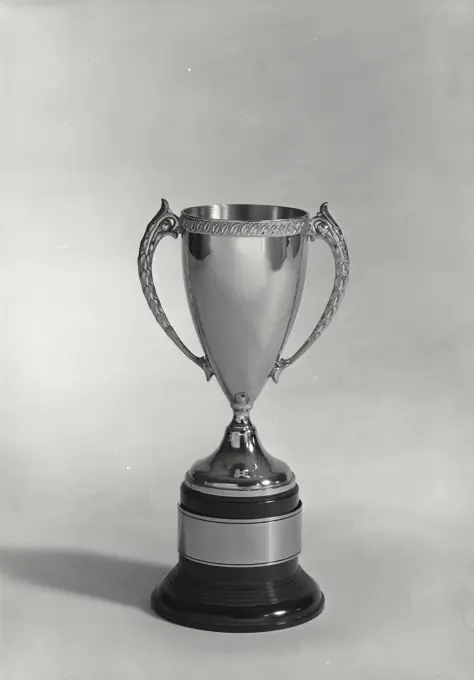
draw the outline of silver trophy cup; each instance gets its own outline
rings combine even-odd
[[[341,231],[324,204],[312,219],[305,210],[270,205],[211,205],[186,208],[179,217],[170,211],[168,203],[163,199],[161,208],[149,224],[140,245],[138,264],[142,289],[149,306],[160,326],[189,359],[202,368],[208,381],[215,375],[234,412],[218,450],[197,461],[187,472],[180,491],[178,548],[179,562],[152,594],[152,607],[160,616],[179,624],[202,629],[237,632],[269,630],[297,625],[315,617],[324,609],[324,597],[316,582],[300,567],[302,506],[294,473],[287,464],[270,455],[261,444],[249,413],[269,377],[277,382],[282,371],[303,355],[327,327],[342,301],[349,275],[349,254]],[[181,236],[183,272],[189,307],[204,354],[200,358],[192,353],[176,334],[163,309],[152,278],[152,260],[157,245],[165,235]],[[308,339],[291,358],[281,356],[296,317],[303,290],[309,242],[321,238],[331,247],[335,261],[335,283],[325,310]]]

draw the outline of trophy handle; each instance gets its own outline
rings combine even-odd
[[[287,360],[279,355],[269,376],[277,383],[282,371],[293,363],[305,353],[320,336],[330,323],[335,315],[344,296],[349,277],[350,267],[350,261],[347,246],[340,228],[328,210],[327,203],[323,203],[319,211],[311,220],[311,228],[309,234],[311,241],[321,238],[330,246],[335,262],[335,282],[328,302],[320,319],[306,342]]]
[[[156,320],[167,335],[188,358],[203,369],[208,382],[214,374],[207,356],[199,357],[192,353],[189,349],[181,340],[170,323],[163,309],[154,284],[152,270],[153,257],[156,249],[163,237],[170,235],[175,239],[180,233],[179,219],[170,209],[167,201],[163,198],[160,209],[148,225],[140,244],[138,260],[138,269],[143,293]]]

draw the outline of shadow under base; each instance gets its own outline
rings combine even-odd
[[[302,624],[318,616],[324,609],[325,599],[318,585],[298,564],[297,558],[281,564],[241,568],[209,566],[181,557],[178,564],[172,569],[154,591],[151,600],[152,610],[161,617],[181,626],[220,632],[254,632],[278,630]]]

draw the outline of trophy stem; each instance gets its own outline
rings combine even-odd
[[[250,422],[250,412],[253,406],[253,401],[252,403],[248,394],[244,392],[240,392],[235,395],[233,401],[231,404],[233,410],[234,416],[232,423],[242,424]]]

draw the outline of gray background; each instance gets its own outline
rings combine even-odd
[[[11,0],[0,3],[1,89],[1,386],[0,528],[1,608],[0,677],[10,680],[173,678],[311,678],[471,680],[474,674],[473,311],[474,2],[467,0],[333,0],[147,1]],[[229,636],[177,628],[148,615],[148,592],[175,560],[176,504],[185,469],[216,446],[231,415],[223,394],[170,343],[154,321],[141,294],[136,268],[137,243],[164,195],[176,212],[189,205],[212,202],[280,203],[315,211],[324,200],[344,230],[352,257],[352,281],[338,317],[312,351],[263,392],[253,414],[265,447],[291,464],[298,477],[305,508],[303,565],[319,580],[329,601],[324,616],[305,626],[272,634]],[[303,304],[286,353],[297,348],[309,333],[329,296],[334,271],[330,251],[319,241],[312,247]],[[198,350],[182,286],[179,246],[170,238],[157,251],[156,278],[169,318],[192,348]]]

